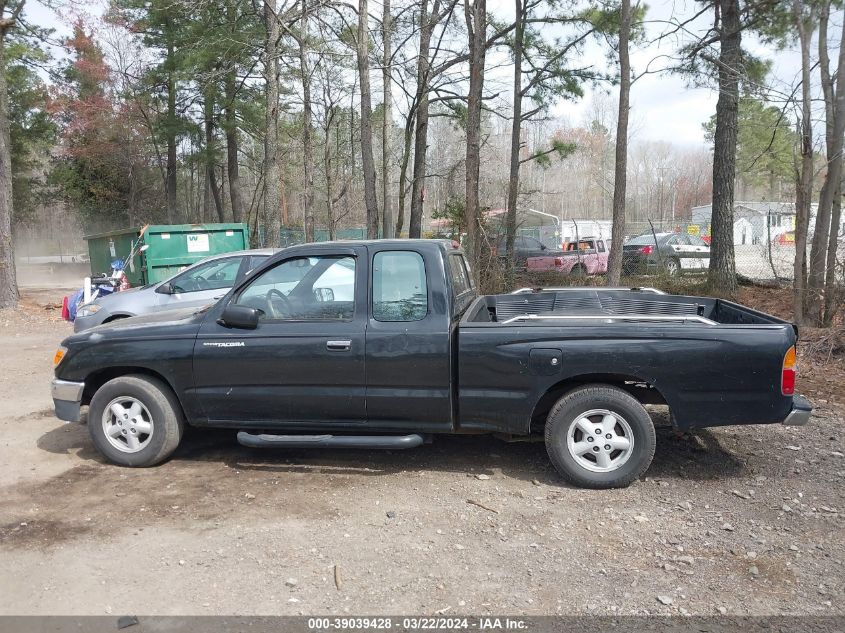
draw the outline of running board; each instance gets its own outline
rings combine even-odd
[[[398,436],[353,436],[317,435],[295,435],[253,434],[241,431],[237,435],[238,442],[244,446],[262,448],[285,447],[332,448],[396,449],[406,449],[418,447],[424,443],[425,437],[419,434],[413,434]]]

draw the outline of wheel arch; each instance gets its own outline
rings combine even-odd
[[[549,387],[534,406],[529,423],[529,433],[541,432],[545,425],[546,417],[553,406],[562,396],[576,388],[588,384],[599,384],[617,387],[629,393],[642,404],[655,404],[660,405],[669,404],[664,395],[654,384],[640,377],[628,374],[604,373],[589,373],[570,377],[562,380]]]
[[[145,376],[156,379],[169,388],[178,403],[183,420],[187,420],[183,403],[181,401],[178,392],[167,378],[162,374],[154,370],[145,367],[131,366],[115,366],[101,369],[91,373],[86,378],[82,398],[82,405],[88,405],[96,392],[106,383],[111,380],[122,376],[137,375]]]
[[[136,316],[128,313],[117,313],[110,316],[103,321],[103,324],[109,323],[126,318],[130,318]]]

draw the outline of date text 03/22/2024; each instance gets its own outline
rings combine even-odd
[[[528,623],[524,620],[516,618],[486,616],[473,618],[461,617],[404,617],[400,619],[396,618],[384,617],[309,618],[307,625],[309,630],[314,631],[341,630],[389,630],[395,628],[399,630],[429,630],[446,631],[469,630],[504,630],[521,631],[527,629]]]

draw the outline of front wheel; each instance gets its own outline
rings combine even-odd
[[[656,440],[653,422],[642,404],[627,392],[619,388],[605,385],[586,385],[564,395],[550,411],[545,428],[545,444],[551,461],[559,473],[571,483],[581,487],[599,489],[626,487],[646,472],[654,456]]]
[[[110,380],[97,390],[91,401],[88,418],[89,433],[96,447],[109,461],[123,466],[142,467],[155,465],[163,461],[175,451],[182,437],[183,425],[180,406],[174,394],[166,384],[152,377],[141,375],[127,375]]]

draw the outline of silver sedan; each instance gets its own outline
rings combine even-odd
[[[235,284],[275,252],[272,248],[225,253],[207,258],[189,267],[168,279],[141,287],[105,295],[79,307],[74,324],[74,331],[79,332],[101,324],[124,318],[160,311],[182,308],[196,308],[211,304],[226,294]]]

